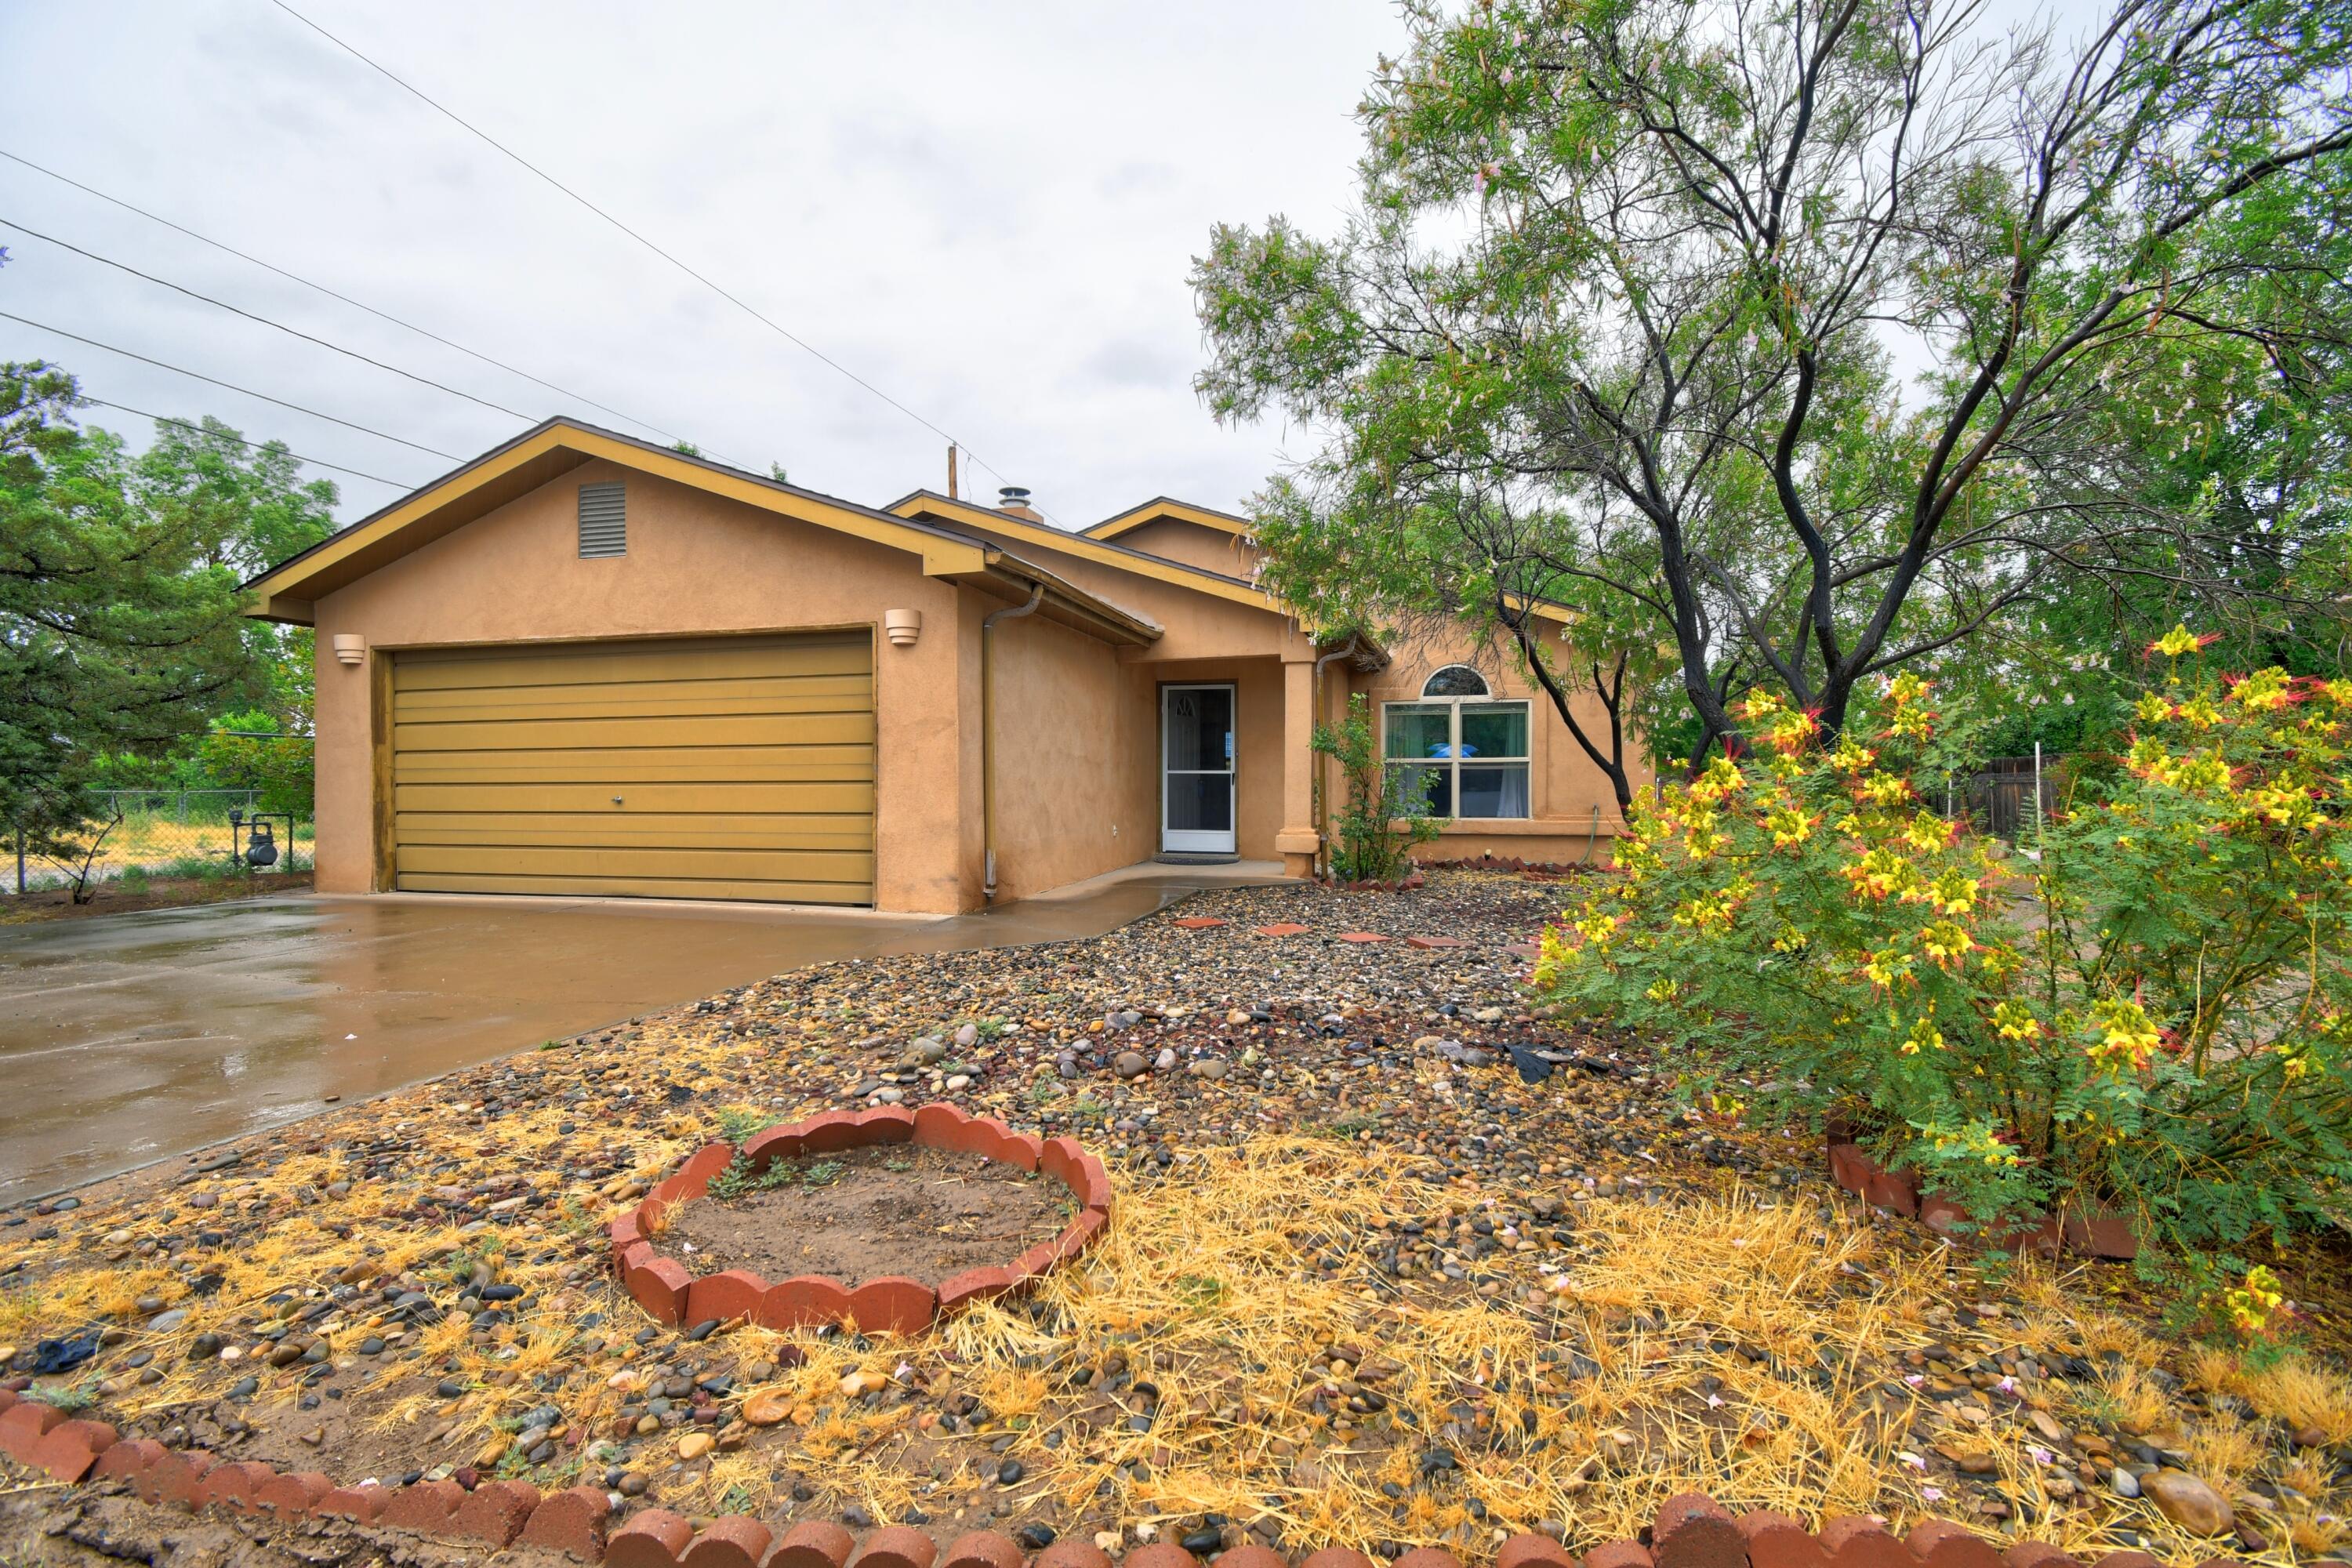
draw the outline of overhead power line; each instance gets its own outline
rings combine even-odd
[[[177,374],[388,441],[455,462],[465,460],[457,456],[299,405],[173,364],[6,311],[0,311],[0,320],[12,321],[54,335]]]
[[[930,432],[956,445],[969,460],[1006,484],[1013,482],[965,443],[741,299],[638,231],[341,38],[324,28],[283,0],[270,0],[280,10],[495,150],[628,237],[861,388]]]
[[[113,259],[0,216],[0,226],[58,247],[92,260],[287,334],[510,417],[536,425],[540,418],[386,363]]]
[[[154,414],[110,400],[84,396],[79,402],[94,406],[110,408],[194,432],[209,438],[228,440],[252,450],[263,450],[268,444],[249,441],[223,430],[213,429],[184,419]],[[417,488],[408,482],[392,479],[286,450],[288,456],[307,466],[324,468],[383,484],[404,491]]]
[[[214,239],[173,220],[1,148],[0,156],[188,237],[499,370],[526,380],[579,404],[591,407],[676,442],[686,438],[651,421],[622,411],[498,359],[225,243]]]

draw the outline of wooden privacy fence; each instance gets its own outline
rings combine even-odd
[[[1990,759],[1974,774],[1956,775],[1948,784],[1947,816],[1965,816],[1978,829],[2013,842],[2031,837],[2058,803],[2058,758],[2028,756]]]

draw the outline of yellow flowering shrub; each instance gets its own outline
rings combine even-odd
[[[1693,1097],[1734,1096],[1776,1117],[1849,1115],[1881,1155],[1990,1220],[2074,1205],[2129,1210],[2159,1250],[2226,1256],[2261,1233],[2352,1220],[2352,987],[2345,970],[2352,889],[2343,817],[2352,789],[2352,683],[2294,679],[2275,669],[2201,684],[2179,673],[2200,641],[2184,629],[2156,647],[2172,672],[2137,706],[2137,731],[2114,775],[2054,815],[2040,845],[2013,848],[1937,815],[1909,782],[1909,752],[1935,732],[1929,686],[1908,673],[1886,684],[1874,724],[1834,737],[1769,693],[1750,695],[1741,713],[1756,750],[1639,802],[1611,876],[1547,933],[1533,984],[1554,1009],[1640,1027],[1673,1048]]]

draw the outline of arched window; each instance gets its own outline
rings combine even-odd
[[[1422,695],[1427,699],[1487,698],[1491,695],[1487,682],[1475,668],[1465,665],[1450,665],[1433,673],[1424,683]]]
[[[1438,668],[1424,680],[1420,700],[1384,704],[1382,731],[1383,753],[1391,784],[1402,810],[1417,806],[1436,817],[1523,818],[1529,816],[1529,703],[1494,699],[1488,680],[1468,665],[1454,664]]]

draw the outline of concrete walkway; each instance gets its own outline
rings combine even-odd
[[[28,1199],[457,1068],[808,964],[849,958],[1023,944],[1101,935],[1205,887],[1278,881],[1279,866],[1247,863],[1216,867],[1139,866],[988,913],[944,919],[727,905],[408,895],[284,898],[0,929],[0,1204]]]

